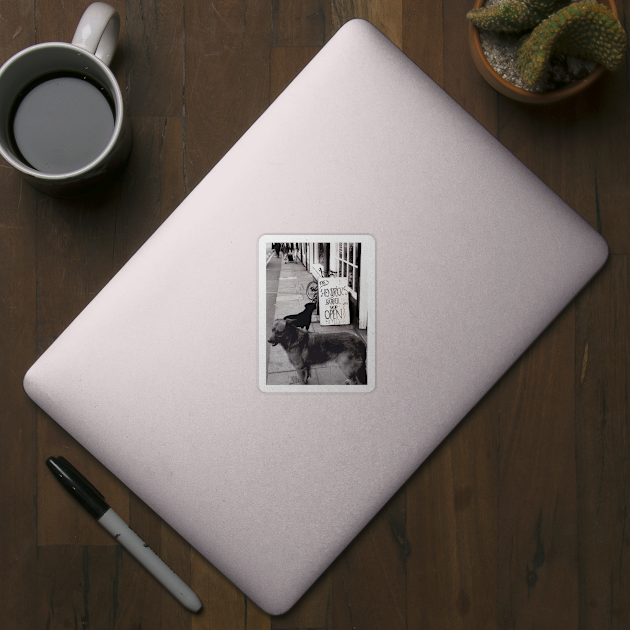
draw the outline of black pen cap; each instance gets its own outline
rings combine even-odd
[[[109,505],[105,502],[104,497],[75,467],[63,457],[51,457],[47,459],[46,464],[60,482],[73,496],[94,518],[98,519],[109,509]]]

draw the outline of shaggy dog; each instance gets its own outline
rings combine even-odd
[[[324,364],[330,361],[335,361],[346,377],[346,384],[367,384],[366,361],[366,345],[361,338],[348,332],[316,333],[308,333],[293,325],[289,320],[277,319],[273,325],[271,335],[267,341],[274,346],[280,344],[285,350],[290,361],[295,368],[301,383],[306,385],[311,373],[311,366]]]
[[[309,328],[311,323],[313,313],[316,307],[316,303],[307,303],[304,310],[298,314],[288,315],[283,318],[286,320],[290,320],[292,324],[296,327],[303,327],[307,332]]]

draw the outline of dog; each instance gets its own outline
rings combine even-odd
[[[307,332],[310,327],[313,313],[316,307],[316,303],[307,303],[304,310],[298,314],[288,315],[283,318],[286,320],[290,320],[293,325],[297,327],[303,327]]]
[[[295,326],[290,320],[276,319],[272,328],[271,335],[267,341],[273,346],[280,344],[284,349],[290,361],[295,368],[301,383],[306,385],[311,375],[311,366],[321,365],[334,360],[338,365],[346,377],[345,384],[367,384],[366,357],[366,345],[361,338],[348,332],[316,333],[306,332]]]

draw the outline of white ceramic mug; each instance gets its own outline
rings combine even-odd
[[[58,42],[43,43],[26,48],[9,59],[0,69],[0,154],[35,188],[53,196],[68,197],[82,194],[109,182],[124,167],[131,148],[131,127],[125,112],[123,96],[109,65],[116,50],[120,26],[120,16],[113,7],[97,1],[87,8],[80,21],[71,44]],[[52,97],[39,89],[55,90]],[[81,98],[76,98],[74,89],[79,90]],[[41,107],[51,107],[42,114]],[[55,116],[64,121],[57,124]]]

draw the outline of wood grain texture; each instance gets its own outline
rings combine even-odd
[[[202,556],[197,552],[193,550],[191,569],[191,588],[198,594],[204,605],[199,614],[195,615],[192,626],[193,630],[245,630],[246,614],[247,605],[245,596],[223,575]]]
[[[129,43],[125,51],[127,91],[127,104],[129,115],[158,116],[183,116],[183,58],[184,40],[183,17],[183,0],[136,0],[127,4],[126,17],[126,38]]]
[[[282,615],[271,617],[271,630],[289,630],[297,628],[306,628],[310,629],[317,628],[332,628],[333,621],[332,598],[333,578],[334,568],[330,568],[320,577],[288,612]]]
[[[630,433],[628,429],[630,405],[627,393],[630,388],[630,372],[628,368],[630,353],[630,335],[627,324],[630,319],[630,261],[628,256],[613,255],[600,275],[582,294],[576,302],[576,451],[577,455],[579,599],[580,629],[623,628],[630,626],[630,571],[628,560],[630,549],[630,529],[628,525],[628,512],[630,504]]]
[[[406,490],[404,486],[343,552],[332,567],[332,626],[337,630],[352,630],[356,628],[387,628],[391,630],[404,630],[407,626],[407,603],[406,570],[410,547],[406,532]]]
[[[429,76],[440,86],[444,88],[443,39],[444,26],[443,21],[443,5],[442,0],[403,0],[403,29],[402,33],[403,51],[409,57]]]
[[[37,408],[23,395],[22,380],[25,372],[37,357],[35,304],[36,300],[36,195],[4,161],[0,159],[0,198],[6,201],[0,203],[0,441],[2,451],[0,498],[0,564],[3,568],[0,572],[0,618],[12,620],[16,630],[33,628],[33,608],[23,606],[28,599],[36,569],[37,517]]]
[[[499,409],[501,388],[497,386],[491,390],[412,477],[407,484],[407,534],[411,550],[407,568],[408,630],[420,630],[427,628],[485,628],[496,616],[498,509],[497,501],[498,433]]]
[[[207,173],[262,113],[269,104],[269,49],[271,42],[271,13],[269,4],[261,0],[240,3],[229,0],[222,0],[211,3],[195,2],[186,5],[185,22],[186,33],[185,62],[186,190],[191,191]]]
[[[606,238],[612,253],[628,253],[629,233],[628,214],[619,210],[630,203],[630,183],[627,176],[628,157],[621,147],[630,140],[627,119],[629,113],[628,82],[627,67],[617,73],[605,75],[595,88],[565,102],[560,102],[545,108],[543,117],[538,108],[499,97],[498,118],[499,140]]]
[[[322,46],[330,38],[331,16],[331,5],[330,0],[272,0],[272,38],[271,45],[275,47],[303,47]]]
[[[476,69],[470,55],[468,41],[468,25],[464,15],[471,7],[469,0],[442,0],[443,26],[443,47],[444,89],[451,96],[482,124],[486,129],[496,137],[497,133],[497,103],[498,95],[482,78]]]
[[[593,99],[592,111],[594,115],[588,122],[589,135],[588,139],[589,151],[593,166],[590,176],[590,186],[594,191],[595,200],[591,207],[589,218],[590,222],[597,227],[607,241],[611,252],[621,254],[630,254],[630,213],[620,209],[630,207],[630,179],[628,175],[628,152],[624,150],[630,141],[630,127],[627,122],[630,115],[630,65],[626,62],[618,72],[604,76],[597,87],[597,91],[587,96]],[[624,20],[629,19],[627,7]]]
[[[297,76],[319,51],[322,47],[276,47],[271,49],[270,54],[270,101],[275,100],[290,83]]]
[[[502,379],[499,432],[498,517],[497,623],[504,621],[509,628],[576,628],[578,621],[577,560],[577,510],[575,444],[575,387],[573,377],[575,336],[574,307],[570,305]],[[513,492],[520,488],[518,499]],[[543,619],[540,614],[541,609],[546,611]]]
[[[117,610],[116,547],[106,547],[75,545],[42,547],[38,550],[37,575],[35,586],[38,596],[35,603],[36,623],[31,627],[52,630],[67,630],[71,628],[94,628],[98,630],[108,630],[114,627],[114,617]]]
[[[403,31],[402,24],[403,0],[332,0],[332,30],[333,34],[344,24],[349,20],[355,18],[361,18],[369,21],[402,50],[402,39]]]
[[[37,569],[37,409],[23,394],[22,381],[24,373],[36,358],[36,230],[36,194],[4,160],[0,158],[0,446],[2,450],[0,469],[0,578],[0,619],[9,621],[15,630],[27,630],[36,626],[36,615],[31,597]],[[0,64],[23,48],[36,42],[34,3],[22,1],[0,4]]]
[[[4,446],[0,467],[0,590],[0,626],[17,630],[87,628],[111,629],[380,630],[564,628],[625,630],[630,625],[628,495],[630,480],[628,424],[630,332],[630,157],[630,63],[603,78],[595,88],[568,102],[539,108],[513,102],[495,93],[479,76],[468,53],[465,13],[473,3],[461,0],[159,0],[113,1],[122,18],[121,39],[112,69],[126,97],[135,137],[131,158],[122,176],[106,192],[73,201],[51,199],[34,191],[0,160],[0,445]],[[599,275],[490,392],[288,613],[272,618],[255,605],[43,413],[23,393],[21,382],[26,370],[171,213],[181,201],[345,22],[357,16],[371,21],[608,240],[612,256]],[[121,515],[197,592],[205,605],[200,614],[190,615],[56,486],[43,462],[50,454],[65,454],[87,474]],[[0,62],[36,41],[70,41],[87,1],[0,0]],[[626,23],[629,0],[618,2],[622,23]]]
[[[120,187],[114,212],[115,224],[110,253],[114,270],[118,271],[181,202],[184,196],[182,118],[148,117],[131,117],[134,133],[133,148],[127,167],[119,183]]]

